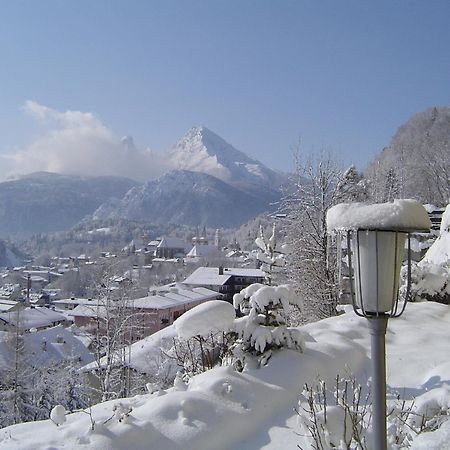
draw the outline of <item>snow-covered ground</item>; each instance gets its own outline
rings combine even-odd
[[[304,354],[288,349],[274,354],[266,367],[249,369],[240,374],[227,367],[217,368],[194,377],[186,388],[177,383],[177,387],[165,391],[99,404],[86,411],[68,415],[65,422],[58,426],[50,420],[17,425],[0,430],[0,448],[5,449],[174,449],[228,449],[232,450],[265,449],[310,448],[301,435],[295,410],[304,383],[313,383],[320,378],[331,383],[338,373],[342,376],[353,374],[361,381],[369,377],[369,335],[365,320],[349,312],[341,316],[320,321],[301,328],[312,337],[306,341]],[[450,306],[430,302],[409,304],[403,317],[390,320],[387,336],[387,360],[388,395],[391,399],[398,393],[407,400],[425,393],[448,402],[450,379]],[[441,450],[450,448],[450,421],[434,432],[420,435],[413,443],[414,450]]]

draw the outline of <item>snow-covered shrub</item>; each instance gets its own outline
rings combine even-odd
[[[423,299],[435,301],[448,304],[450,303],[450,205],[448,205],[442,217],[439,236],[430,247],[421,261],[417,264],[413,265],[411,273],[411,296],[414,301],[419,301]],[[403,272],[403,279],[407,275]]]
[[[440,265],[424,262],[421,264],[413,264],[411,272],[411,297],[413,301],[428,300],[444,303],[449,303],[450,293],[450,265]],[[407,274],[402,273],[403,279]]]

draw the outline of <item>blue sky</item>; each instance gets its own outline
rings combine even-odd
[[[137,147],[161,151],[168,148],[193,125],[205,125],[237,147],[271,167],[286,170],[292,169],[292,146],[301,138],[304,151],[309,152],[325,147],[333,150],[344,165],[355,163],[361,170],[388,143],[398,127],[415,113],[429,106],[450,106],[450,1],[293,1],[235,0],[221,1],[167,0],[159,1],[115,0],[39,1],[3,0],[0,4],[0,154],[11,154],[34,151],[36,141],[55,132],[62,126],[53,120],[39,120],[37,115],[23,109],[28,99],[62,113],[69,110],[92,113],[113,138],[132,134]]]

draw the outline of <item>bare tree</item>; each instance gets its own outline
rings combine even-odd
[[[303,320],[314,320],[335,315],[338,301],[338,295],[336,287],[336,255],[335,248],[331,246],[326,229],[326,213],[331,206],[344,201],[358,201],[366,198],[365,187],[354,167],[342,171],[330,153],[321,152],[318,156],[310,156],[305,161],[297,157],[294,184],[294,189],[284,197],[282,204],[283,210],[287,215],[284,225],[287,238],[292,247],[288,272],[291,281],[297,293],[302,299]]]
[[[96,295],[97,301],[90,307],[95,317],[95,325],[89,330],[93,337],[94,353],[96,365],[96,369],[93,374],[97,381],[98,389],[102,401],[124,397],[132,394],[133,382],[135,376],[130,367],[130,346],[133,341],[143,337],[143,319],[144,313],[134,307],[133,285],[131,281],[121,280],[121,284],[117,284],[117,277],[114,273],[115,265],[104,265],[99,274],[97,291]]]

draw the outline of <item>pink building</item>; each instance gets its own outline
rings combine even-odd
[[[68,315],[73,316],[75,324],[79,327],[83,327],[92,332],[99,330],[103,333],[107,322],[115,321],[115,314],[124,314],[120,320],[129,321],[128,331],[132,342],[154,333],[171,324],[186,311],[206,301],[218,298],[219,294],[215,291],[202,287],[198,287],[190,289],[178,285],[167,289],[167,291],[145,297],[127,301],[125,305],[121,304],[121,312],[117,313],[118,309],[114,301],[110,300],[107,306],[104,301],[97,301],[83,302],[70,311]]]

